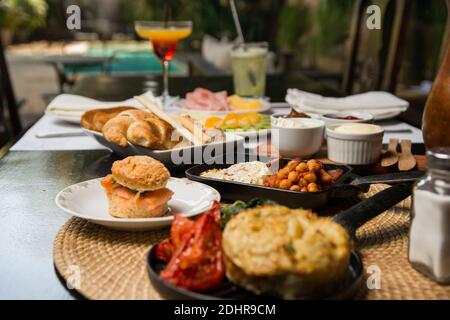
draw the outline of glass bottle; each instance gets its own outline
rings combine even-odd
[[[427,148],[442,147],[450,147],[450,134],[448,134],[448,128],[450,128],[450,37],[449,39],[445,55],[437,76],[435,80],[431,91],[428,97],[425,108],[422,121],[422,126],[424,141]],[[448,16],[450,20],[450,0],[447,0]],[[448,24],[449,32],[449,38],[450,36],[450,24]]]

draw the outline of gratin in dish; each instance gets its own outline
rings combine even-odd
[[[349,236],[344,228],[328,219],[319,217],[310,211],[300,209],[292,210],[283,206],[263,206],[253,209],[249,209],[240,213],[231,219],[226,226],[223,235],[223,246],[226,270],[226,274],[229,280],[257,294],[267,293],[289,299],[293,299],[301,297],[313,297],[344,278],[347,274],[352,246]]]

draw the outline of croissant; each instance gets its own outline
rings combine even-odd
[[[99,132],[101,132],[103,127],[106,122],[115,117],[121,112],[128,110],[136,109],[136,108],[125,106],[118,106],[120,107],[106,108],[89,110],[83,114],[80,122],[81,126],[87,129]]]
[[[104,124],[102,131],[105,139],[112,143],[122,147],[127,147],[128,141],[134,144],[144,147],[157,150],[161,150],[173,148],[179,141],[172,141],[172,133],[174,129],[168,123],[148,112],[141,110],[128,110],[120,113],[115,117]]]

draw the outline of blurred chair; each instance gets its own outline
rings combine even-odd
[[[356,0],[354,6],[353,19],[351,27],[346,57],[346,62],[341,89],[343,93],[347,95],[357,92],[361,92],[373,90],[381,90],[395,93],[397,82],[397,78],[400,68],[402,57],[402,52],[411,6],[411,0]],[[378,5],[381,10],[381,18],[382,23],[381,30],[369,30],[366,25],[366,21],[369,16],[366,12],[367,8],[373,4]]]
[[[1,33],[0,34],[0,123],[1,139],[0,144],[4,144],[14,137],[20,134],[22,130],[22,126],[18,112],[18,104],[16,100],[11,81],[6,60]]]

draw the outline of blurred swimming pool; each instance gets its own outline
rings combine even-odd
[[[115,57],[114,61],[110,64],[109,69],[111,73],[162,73],[162,67],[160,62],[150,49],[146,50],[122,50],[115,48],[92,48],[87,51],[86,56],[107,57],[113,56]],[[104,72],[102,66],[79,67],[75,68],[69,66],[64,69],[65,73],[100,73]],[[184,75],[187,73],[187,66],[175,59],[171,61],[169,69],[171,74]]]

